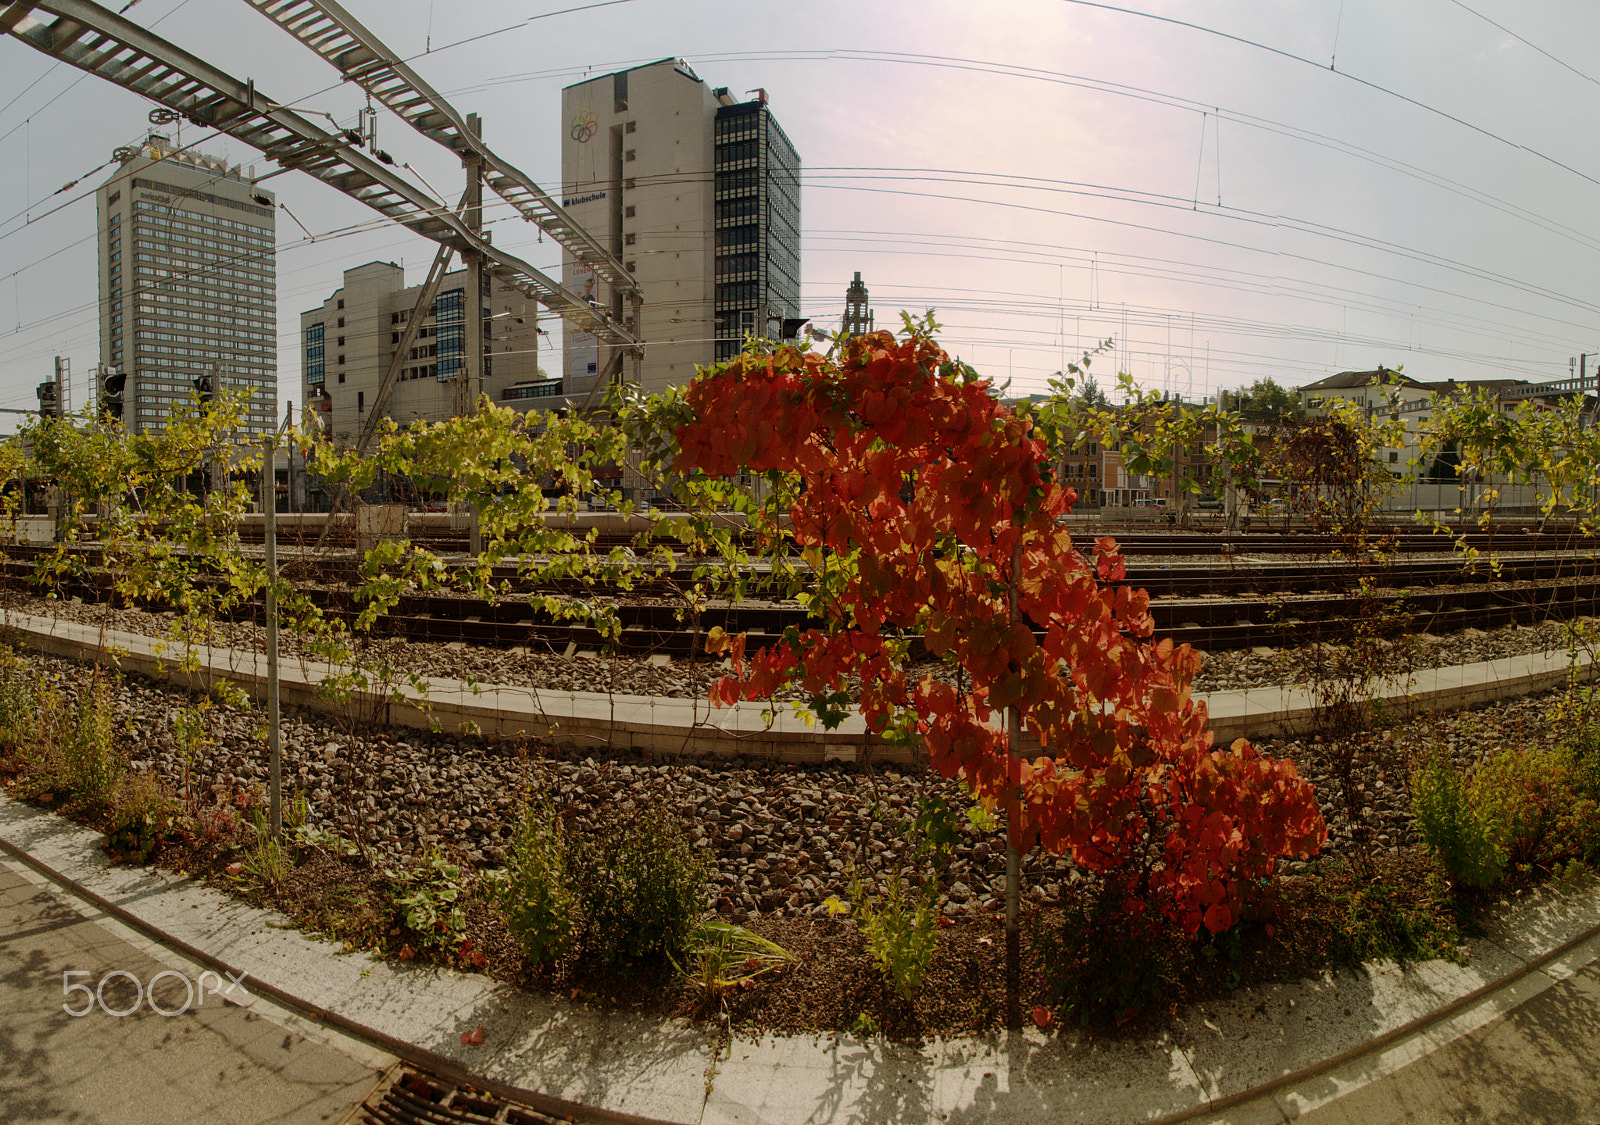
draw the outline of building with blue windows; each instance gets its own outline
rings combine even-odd
[[[465,385],[466,271],[446,273],[405,354],[397,357],[402,336],[414,313],[421,286],[406,286],[403,267],[391,262],[373,262],[344,271],[343,284],[320,307],[301,313],[303,400],[319,412],[326,432],[337,440],[354,440],[376,406],[382,379],[392,363],[398,370],[384,411],[399,424],[443,420],[469,411]],[[518,291],[495,284],[479,311],[483,321],[483,392],[496,402],[522,410],[546,404],[536,400],[559,393],[560,380],[544,377],[538,366],[539,325],[536,304]]]
[[[699,367],[736,354],[749,334],[777,338],[799,314],[801,204],[798,154],[771,112],[764,90],[754,100],[737,100],[726,88],[710,89],[683,59],[670,58],[565,87],[562,102],[562,206],[607,248],[640,283],[644,298],[638,334],[646,343],[641,379],[647,392],[689,382]],[[573,401],[584,401],[597,383],[619,370],[617,350],[580,331],[566,333],[563,394]],[[564,259],[564,285],[621,318],[629,314],[621,299],[569,254]]]

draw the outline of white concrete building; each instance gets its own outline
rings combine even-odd
[[[275,200],[236,165],[188,151],[173,152],[164,137],[152,134],[143,145],[118,150],[119,167],[97,190],[101,364],[124,377],[120,403],[109,404],[130,428],[140,431],[160,430],[174,413],[191,409],[199,379],[210,377],[214,391],[237,390],[247,395],[246,431],[263,435],[277,422],[275,242]]]
[[[336,441],[354,441],[365,424],[421,290],[421,285],[406,286],[403,267],[391,262],[372,262],[344,271],[343,284],[318,307],[301,313],[304,400],[321,410],[325,426]],[[465,269],[446,274],[402,363],[387,402],[386,413],[401,426],[420,421],[439,421],[468,412],[463,374],[465,338]],[[520,292],[495,283],[481,308],[484,338],[483,393],[498,404],[523,409],[546,406],[560,391],[560,379],[545,379],[538,370],[538,321],[535,303]]]
[[[687,383],[699,367],[737,352],[747,332],[779,337],[784,321],[799,317],[799,159],[763,99],[739,103],[724,89],[712,90],[680,59],[667,59],[569,86],[562,93],[562,206],[620,260],[639,282],[645,298],[637,331],[646,346],[641,382],[647,391]],[[588,333],[567,333],[563,393],[582,402],[617,357]],[[564,260],[564,284],[620,317],[626,312],[620,299],[568,254]]]

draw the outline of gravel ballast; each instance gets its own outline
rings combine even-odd
[[[872,879],[893,867],[901,822],[913,816],[924,793],[960,796],[957,785],[915,769],[874,770],[853,764],[791,766],[746,759],[661,760],[630,752],[610,753],[425,732],[343,728],[322,715],[289,711],[282,726],[284,788],[308,795],[313,823],[364,842],[383,864],[398,864],[438,846],[480,867],[501,865],[525,794],[548,793],[580,830],[599,808],[661,807],[682,821],[697,849],[713,863],[718,912],[738,922],[756,915],[823,916],[825,898],[846,893],[853,869]],[[1413,755],[1439,744],[1465,765],[1498,748],[1542,745],[1554,738],[1548,696],[1508,701],[1472,712],[1429,716],[1357,737],[1355,814],[1378,851],[1397,851],[1415,842],[1406,781]],[[165,685],[130,676],[115,686],[114,710],[119,737],[126,737],[135,770],[156,773],[174,793],[186,782],[201,803],[228,802],[241,792],[264,793],[268,776],[262,712],[210,709],[211,742],[188,754],[180,746],[176,727],[187,697]],[[949,876],[945,914],[959,918],[1001,909],[1005,866],[1003,837],[965,827]],[[1332,778],[1339,744],[1315,738],[1259,742],[1262,753],[1293,759],[1314,785],[1332,835],[1323,857],[1349,856],[1354,828]],[[1026,894],[1033,903],[1053,905],[1076,874],[1068,861],[1033,851],[1023,863]],[[83,669],[64,661],[29,655],[74,693]]]

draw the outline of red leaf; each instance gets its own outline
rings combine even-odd
[[[740,699],[740,681],[735,677],[727,676],[719,679],[712,684],[710,692],[710,699],[713,704],[724,707],[733,707]]]
[[[485,1029],[480,1026],[473,1031],[462,1034],[461,1041],[463,1045],[482,1045],[485,1039]]]
[[[1049,1009],[1043,1006],[1040,1006],[1035,1008],[1032,1014],[1035,1023],[1041,1029],[1047,1029],[1054,1025],[1054,1019],[1053,1015]]]

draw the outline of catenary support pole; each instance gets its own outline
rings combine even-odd
[[[264,524],[265,563],[267,582],[265,593],[266,649],[268,687],[267,704],[271,830],[275,838],[282,838],[282,806],[278,614],[275,584],[277,577],[275,508],[276,500],[274,457],[276,435],[269,434],[263,440],[262,503]]]
[[[1014,703],[1007,708],[1008,756],[1008,775],[1012,788],[1006,803],[1007,839],[1006,872],[1005,935],[1007,1026],[1014,1029],[1021,1027],[1020,986],[1020,856],[1021,788],[1016,783],[1019,776],[1021,728],[1019,707]],[[1013,627],[1019,621],[1017,590],[1023,547],[1020,533],[1012,553],[1008,595],[1010,620]]]
[[[483,388],[484,348],[482,307],[485,295],[483,259],[479,254],[465,252],[462,256],[467,269],[464,299],[464,363],[462,375],[465,385],[465,415],[476,415]],[[463,157],[467,203],[464,218],[469,229],[478,237],[483,238],[483,160],[478,152],[469,149]],[[479,508],[475,504],[469,507],[469,555],[476,558],[483,552]],[[477,114],[469,114],[465,120],[473,137],[482,137],[481,119]]]

